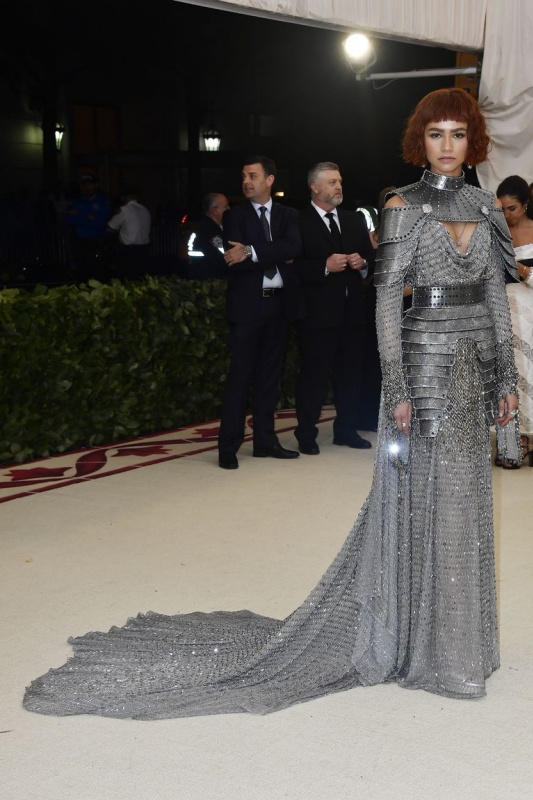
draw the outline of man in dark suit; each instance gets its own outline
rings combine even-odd
[[[357,411],[360,400],[360,365],[364,343],[364,300],[361,278],[367,274],[369,262],[373,260],[373,249],[364,220],[361,215],[337,209],[343,199],[342,180],[338,166],[331,162],[322,162],[309,169],[308,180],[312,203],[299,213],[302,239],[302,255],[297,261],[306,308],[306,318],[299,324],[300,368],[296,386],[296,407],[298,423],[295,433],[301,454],[316,455],[320,452],[316,442],[318,421],[330,378],[337,415],[334,425],[334,444],[364,449],[372,446],[356,430]]]
[[[243,440],[249,389],[252,385],[251,405],[253,417],[253,453],[254,457],[296,458],[300,453],[282,448],[274,431],[274,414],[289,322],[299,316],[301,299],[297,270],[293,261],[299,255],[301,246],[297,211],[272,202],[271,189],[275,179],[275,163],[265,156],[253,156],[245,162],[242,173],[242,183],[245,202],[228,210],[223,217],[224,239],[226,247],[225,259],[229,269],[227,296],[227,316],[230,323],[230,344],[231,358],[219,435],[219,466],[225,469],[235,469],[239,466],[236,454]]]

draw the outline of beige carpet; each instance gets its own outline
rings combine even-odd
[[[373,454],[332,446],[330,423],[323,423],[320,438],[322,455],[289,462],[251,458],[251,443],[242,447],[238,472],[218,470],[214,453],[209,451],[11,501],[0,506],[1,653],[0,704],[0,796],[6,800],[318,800],[527,800],[533,792],[533,656],[531,619],[533,603],[533,468],[512,472],[494,470],[502,653],[502,667],[488,682],[488,696],[480,701],[455,701],[387,685],[341,693],[265,717],[243,715],[148,722],[120,721],[95,717],[53,718],[25,712],[20,705],[24,686],[51,666],[60,666],[71,652],[66,637],[119,624],[139,611],[181,612],[248,608],[266,615],[284,617],[302,601],[340,547],[367,493],[371,479]],[[292,433],[284,433],[282,444],[294,446]]]

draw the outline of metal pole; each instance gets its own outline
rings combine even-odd
[[[462,68],[450,68],[434,69],[414,70],[402,72],[378,73],[373,73],[368,75],[364,74],[360,74],[356,75],[356,80],[364,80],[368,81],[375,80],[393,80],[407,78],[422,78],[446,76],[457,75],[475,75],[478,71],[478,67],[464,67]]]

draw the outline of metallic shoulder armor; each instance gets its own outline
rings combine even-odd
[[[374,282],[375,286],[393,285],[402,281],[413,259],[424,220],[428,211],[419,206],[407,205],[387,208],[383,210],[379,233],[379,246],[376,257]]]
[[[457,177],[440,176],[426,170],[420,181],[392,192],[405,201],[406,205],[384,208],[380,230],[380,244],[376,258],[375,286],[394,285],[404,279],[414,254],[425,217],[430,216],[438,221],[480,222],[487,218],[490,224],[494,243],[500,255],[504,267],[514,279],[519,280],[512,240],[502,210],[494,207],[494,196],[491,192],[464,183],[464,175]]]

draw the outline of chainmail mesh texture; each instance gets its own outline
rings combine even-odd
[[[402,281],[378,288],[378,335],[385,376],[372,489],[344,545],[326,573],[299,608],[284,621],[261,617],[247,611],[171,616],[149,613],[129,620],[125,626],[73,639],[74,656],[63,666],[49,671],[26,690],[25,708],[44,714],[92,714],[149,719],[236,712],[266,713],[333,692],[388,681],[452,697],[473,698],[485,695],[485,679],[499,666],[493,550],[490,440],[485,395],[487,382],[476,329],[457,328],[453,309],[433,315],[431,334],[426,336],[425,353],[445,357],[443,402],[435,435],[421,435],[420,421],[415,418],[409,440],[395,430],[391,415],[395,404],[412,396],[403,362],[411,347],[402,338]],[[484,282],[486,308],[492,320],[489,339],[497,344],[495,380],[498,392],[513,384],[514,369],[501,263],[496,264],[488,220],[478,222],[466,255],[458,253],[444,227],[428,214],[417,230],[417,245],[404,282],[417,286],[442,286]]]
[[[378,344],[380,354],[382,373],[382,389],[387,416],[392,416],[392,411],[397,405],[410,399],[404,372],[402,356],[401,338],[398,333],[401,329],[403,298],[403,284],[397,284],[380,286],[377,295],[376,319],[381,321],[377,326]]]
[[[411,635],[409,659],[401,673],[400,683],[410,688],[423,688],[440,693],[466,695],[482,690],[484,680],[498,665],[492,522],[491,475],[491,453],[476,351],[473,343],[465,339],[458,347],[448,399],[448,406],[437,438],[419,437],[416,422],[412,435],[412,546],[412,583]]]
[[[496,344],[496,356],[498,383],[497,396],[500,399],[509,393],[517,393],[518,373],[514,364],[514,350],[512,340],[507,340]]]

